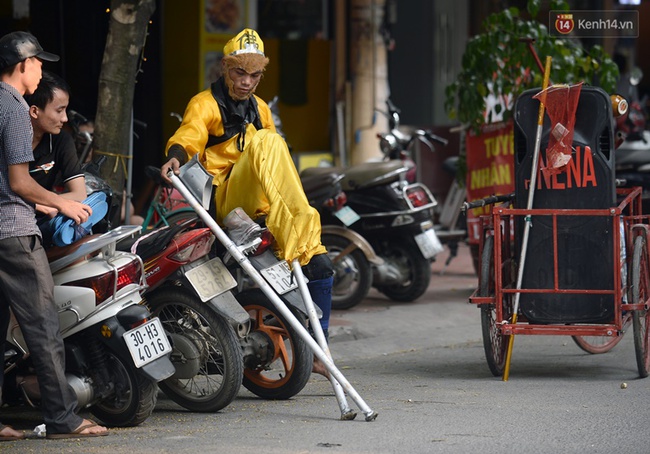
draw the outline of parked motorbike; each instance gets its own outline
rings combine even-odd
[[[208,256],[215,238],[207,228],[199,228],[195,218],[154,230],[143,236],[120,243],[121,250],[129,250],[142,258],[149,286],[144,295],[146,304],[154,315],[160,319],[165,331],[172,340],[171,360],[175,367],[175,374],[158,384],[163,392],[175,402],[191,411],[212,412],[220,410],[232,402],[238,393],[243,377],[243,361],[239,338],[233,328],[243,337],[248,333],[249,323],[248,315],[235,300],[229,289],[237,284],[217,258],[212,264]],[[206,263],[216,271],[210,276],[200,267]],[[214,280],[207,279],[216,276]]]
[[[145,295],[148,304],[154,313],[159,316],[172,336],[190,337],[187,341],[175,345],[171,360],[184,362],[196,349],[204,353],[194,369],[176,367],[180,372],[159,386],[181,406],[198,411],[214,411],[225,406],[235,397],[240,383],[259,397],[271,399],[287,399],[302,391],[310,376],[313,358],[306,345],[287,321],[260,292],[256,286],[220,243],[214,243],[215,237],[190,207],[185,206],[177,210],[152,209],[161,217],[155,222],[163,227],[146,234],[134,250],[144,259],[151,288]],[[273,240],[268,231],[260,229],[258,237],[245,249],[249,259],[257,268],[277,278],[278,291],[296,317],[306,320],[306,310],[294,282],[291,286],[287,282],[288,267],[276,258],[271,247]],[[151,170],[148,174],[165,193],[173,189],[161,180],[159,171]],[[180,307],[193,322],[187,326],[174,326],[186,321],[177,316]],[[239,348],[238,361],[230,348],[234,342]],[[197,346],[197,340],[203,341],[209,337],[210,341]],[[232,336],[225,332],[224,324],[229,326]],[[193,385],[202,381],[208,383],[201,387]],[[199,334],[193,334],[190,328],[200,330]],[[243,377],[236,378],[243,368]],[[188,383],[192,383],[193,392]]]
[[[69,246],[47,250],[55,286],[54,293],[59,315],[60,330],[64,341],[66,360],[66,376],[77,397],[78,409],[86,409],[108,426],[135,426],[146,420],[151,414],[157,402],[158,382],[171,376],[175,370],[170,360],[171,346],[159,319],[153,316],[142,303],[140,293],[146,285],[142,261],[134,254],[117,251],[114,244],[138,231],[138,226],[122,226],[101,235],[88,236]],[[27,403],[38,406],[40,394],[30,355],[18,324],[12,314],[5,347],[3,401],[7,404]]]
[[[407,168],[406,175],[406,181],[413,183],[419,180],[417,170],[417,166],[413,158],[413,154],[415,145],[418,141],[424,143],[431,152],[435,151],[434,142],[444,146],[448,144],[448,140],[436,135],[431,130],[416,129],[406,132],[401,128],[400,121],[400,111],[388,97],[386,101],[387,108],[387,112],[382,112],[388,117],[389,125],[389,131],[385,133],[378,133],[377,136],[384,161],[397,160],[401,160]]]
[[[617,139],[621,142],[615,152],[615,158],[616,178],[625,182],[625,187],[634,187],[639,186],[643,188],[643,200],[644,212],[650,210],[650,132],[647,128],[646,114],[644,108],[647,99],[639,99],[637,87],[643,75],[638,67],[629,77],[628,90],[621,94],[627,103],[627,113],[621,117],[617,124]]]
[[[358,233],[348,227],[360,219],[354,210],[347,205],[347,197],[341,186],[341,181],[345,176],[330,169],[314,175],[302,175],[301,180],[303,188],[311,206],[315,207],[319,212],[323,222],[326,214],[330,219],[335,218],[341,223],[336,225],[322,222],[321,229],[321,241],[326,247],[333,264],[334,272],[334,280],[332,292],[332,308],[340,310],[353,307],[361,302],[367,295],[372,285],[373,271],[372,264],[379,266],[383,264],[383,260],[377,256],[370,243]]]
[[[399,301],[413,301],[425,292],[430,282],[431,274],[431,263],[442,247],[434,229],[433,210],[437,202],[427,187],[420,183],[409,183],[406,178],[410,167],[398,159],[379,162],[370,162],[346,168],[306,168],[301,173],[301,178],[336,171],[344,175],[340,182],[347,197],[347,205],[359,215],[360,220],[347,227],[366,239],[378,257],[382,259],[381,263],[373,263],[373,286],[392,300]],[[322,225],[341,225],[341,221],[330,213],[321,211]],[[329,245],[324,241],[324,245],[329,249]]]
[[[463,205],[466,200],[466,190],[465,186],[459,183],[457,177],[459,156],[453,156],[446,159],[443,163],[443,169],[453,176],[452,183],[448,191],[443,204],[437,215],[437,220],[435,227],[436,233],[442,244],[447,246],[449,250],[449,255],[441,272],[442,275],[453,259],[457,256],[459,243],[468,239],[467,223],[465,214],[462,210]]]
[[[340,210],[324,209],[323,205],[313,204],[321,214],[322,241],[335,262],[336,270],[332,307],[339,309],[349,308],[359,303],[367,293],[368,280],[364,264],[370,262],[373,276],[371,285],[390,298],[397,301],[413,301],[422,295],[429,286],[431,275],[431,263],[442,249],[433,225],[434,207],[438,204],[427,187],[416,182],[416,168],[411,151],[416,141],[421,140],[434,150],[433,142],[447,145],[447,140],[428,131],[417,129],[408,134],[400,130],[399,109],[387,98],[390,132],[378,135],[384,160],[379,162],[369,162],[345,168],[317,167],[304,169],[300,175],[303,182],[310,178],[333,179],[340,183],[347,199],[346,205],[353,215],[348,212],[342,217]],[[277,111],[273,117],[277,125],[280,121]],[[352,281],[356,286],[345,288]]]

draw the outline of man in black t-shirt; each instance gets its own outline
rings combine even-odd
[[[59,194],[65,198],[78,201],[85,201],[86,195],[85,178],[78,159],[75,145],[71,136],[61,129],[68,120],[66,112],[69,101],[69,87],[63,79],[47,71],[43,71],[43,76],[34,94],[24,96],[29,108],[29,112],[34,134],[32,144],[34,159],[29,166],[30,175],[43,187]],[[58,213],[54,208],[36,204],[37,222],[41,227]],[[51,232],[43,232],[46,246],[49,241]]]
[[[40,185],[58,193],[67,193],[79,202],[85,198],[85,187],[84,174],[79,163],[73,138],[66,131],[62,131],[58,134],[44,134],[42,139],[33,150],[35,160],[30,165],[30,174]],[[78,194],[74,189],[79,186]],[[74,182],[75,178],[80,180]]]

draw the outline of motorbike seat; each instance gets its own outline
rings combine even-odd
[[[409,166],[400,160],[389,160],[385,161],[368,162],[352,166],[346,168],[340,167],[316,167],[304,169],[301,173],[301,178],[309,176],[328,174],[326,173],[336,172],[343,175],[341,182],[342,190],[347,191],[384,184],[399,180],[401,176],[409,170]]]
[[[390,160],[388,161],[368,162],[352,166],[346,169],[345,176],[342,180],[342,188],[346,191],[364,188],[391,183],[398,180],[410,169],[402,160]]]
[[[331,168],[327,168],[328,172],[321,172],[310,175],[301,175],[301,182],[304,190],[307,194],[321,190],[326,188],[335,187],[337,182],[344,176],[331,170]]]
[[[343,175],[334,171],[333,172],[330,167],[329,172],[320,172],[310,175],[301,176],[302,186],[310,204],[317,208],[330,199],[336,198],[342,192],[341,181]]]
[[[192,218],[176,224],[172,224],[168,227],[164,227],[157,229],[142,236],[131,238],[126,238],[118,244],[118,249],[120,250],[133,252],[140,256],[143,260],[147,260],[166,250],[172,240],[181,232],[194,228],[202,227],[199,223],[198,218]],[[132,251],[133,244],[136,246],[136,250]]]
[[[71,254],[79,248],[83,244],[101,235],[101,234],[86,235],[77,241],[71,244],[63,246],[51,246],[46,249],[46,255],[48,259],[48,263],[51,263],[61,258]],[[95,252],[98,253],[99,251]]]

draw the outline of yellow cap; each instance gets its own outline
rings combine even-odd
[[[236,36],[227,42],[224,48],[224,56],[244,54],[249,53],[258,54],[264,56],[264,44],[256,31],[252,29],[245,29]]]

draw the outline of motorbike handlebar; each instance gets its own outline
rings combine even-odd
[[[427,137],[428,139],[436,142],[444,146],[448,145],[448,140],[444,138],[427,131]]]

